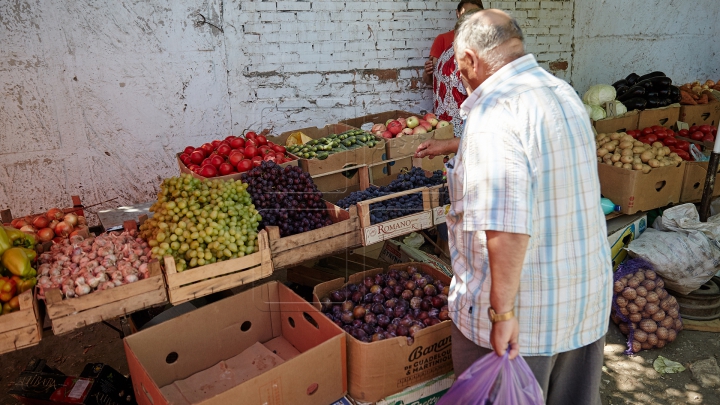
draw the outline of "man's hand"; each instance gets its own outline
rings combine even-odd
[[[459,145],[459,138],[442,140],[430,139],[420,144],[416,150],[415,155],[416,158],[421,158],[428,157],[431,159],[437,156],[446,155],[457,152]]]
[[[493,324],[491,328],[490,342],[495,352],[498,356],[503,356],[510,345],[509,359],[514,359],[519,353],[518,334],[519,336],[519,326],[517,318],[513,317],[514,318],[504,321],[500,321]]]

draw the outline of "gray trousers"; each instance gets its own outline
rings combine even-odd
[[[522,357],[528,364],[543,391],[546,403],[550,405],[600,405],[600,384],[604,355],[605,336],[600,339],[584,347],[550,356],[534,356]],[[477,360],[492,351],[477,345],[465,337],[453,323],[451,332],[452,340],[452,356],[455,375],[458,376],[467,369]]]

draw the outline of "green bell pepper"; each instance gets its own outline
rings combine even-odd
[[[31,262],[26,252],[23,248],[13,247],[4,252],[2,256],[2,265],[12,274],[24,278],[31,277],[35,271],[31,266]]]
[[[3,226],[0,226],[0,256],[3,253],[12,246],[12,242],[9,237]]]
[[[28,248],[29,249],[35,249],[36,240],[34,236],[13,228],[3,227],[5,231],[11,242],[12,246]]]

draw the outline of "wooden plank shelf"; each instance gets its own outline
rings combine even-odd
[[[264,278],[269,277],[273,272],[273,265],[267,231],[261,230],[257,236],[259,251],[239,258],[219,262],[178,272],[172,256],[166,256],[164,260],[168,299],[171,304],[175,305],[218,292],[226,290]]]
[[[42,319],[45,319],[40,313],[37,301],[32,290],[29,290],[22,293],[18,296],[20,306],[20,310],[0,316],[0,354],[9,352],[36,345],[42,340]]]
[[[148,264],[149,272],[148,278],[106,290],[98,291],[76,298],[63,299],[60,289],[52,289],[47,292],[45,298],[48,316],[52,323],[53,333],[57,335],[67,333],[87,325],[128,315],[134,312],[164,304],[168,302],[164,279],[158,261],[153,261]]]

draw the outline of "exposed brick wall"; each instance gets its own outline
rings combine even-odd
[[[398,108],[416,111],[431,109],[431,93],[428,87],[420,82],[423,66],[434,38],[454,26],[457,1],[254,1],[242,0],[225,5],[224,15],[225,25],[234,27],[226,32],[227,46],[240,52],[228,61],[229,80],[234,127],[239,131],[260,126],[280,131],[311,125],[322,125],[358,115]],[[572,51],[572,19],[573,5],[572,1],[522,1],[512,2],[486,1],[486,7],[499,8],[509,11],[518,19],[525,33],[528,51],[534,53],[541,64],[560,77],[569,80]]]

